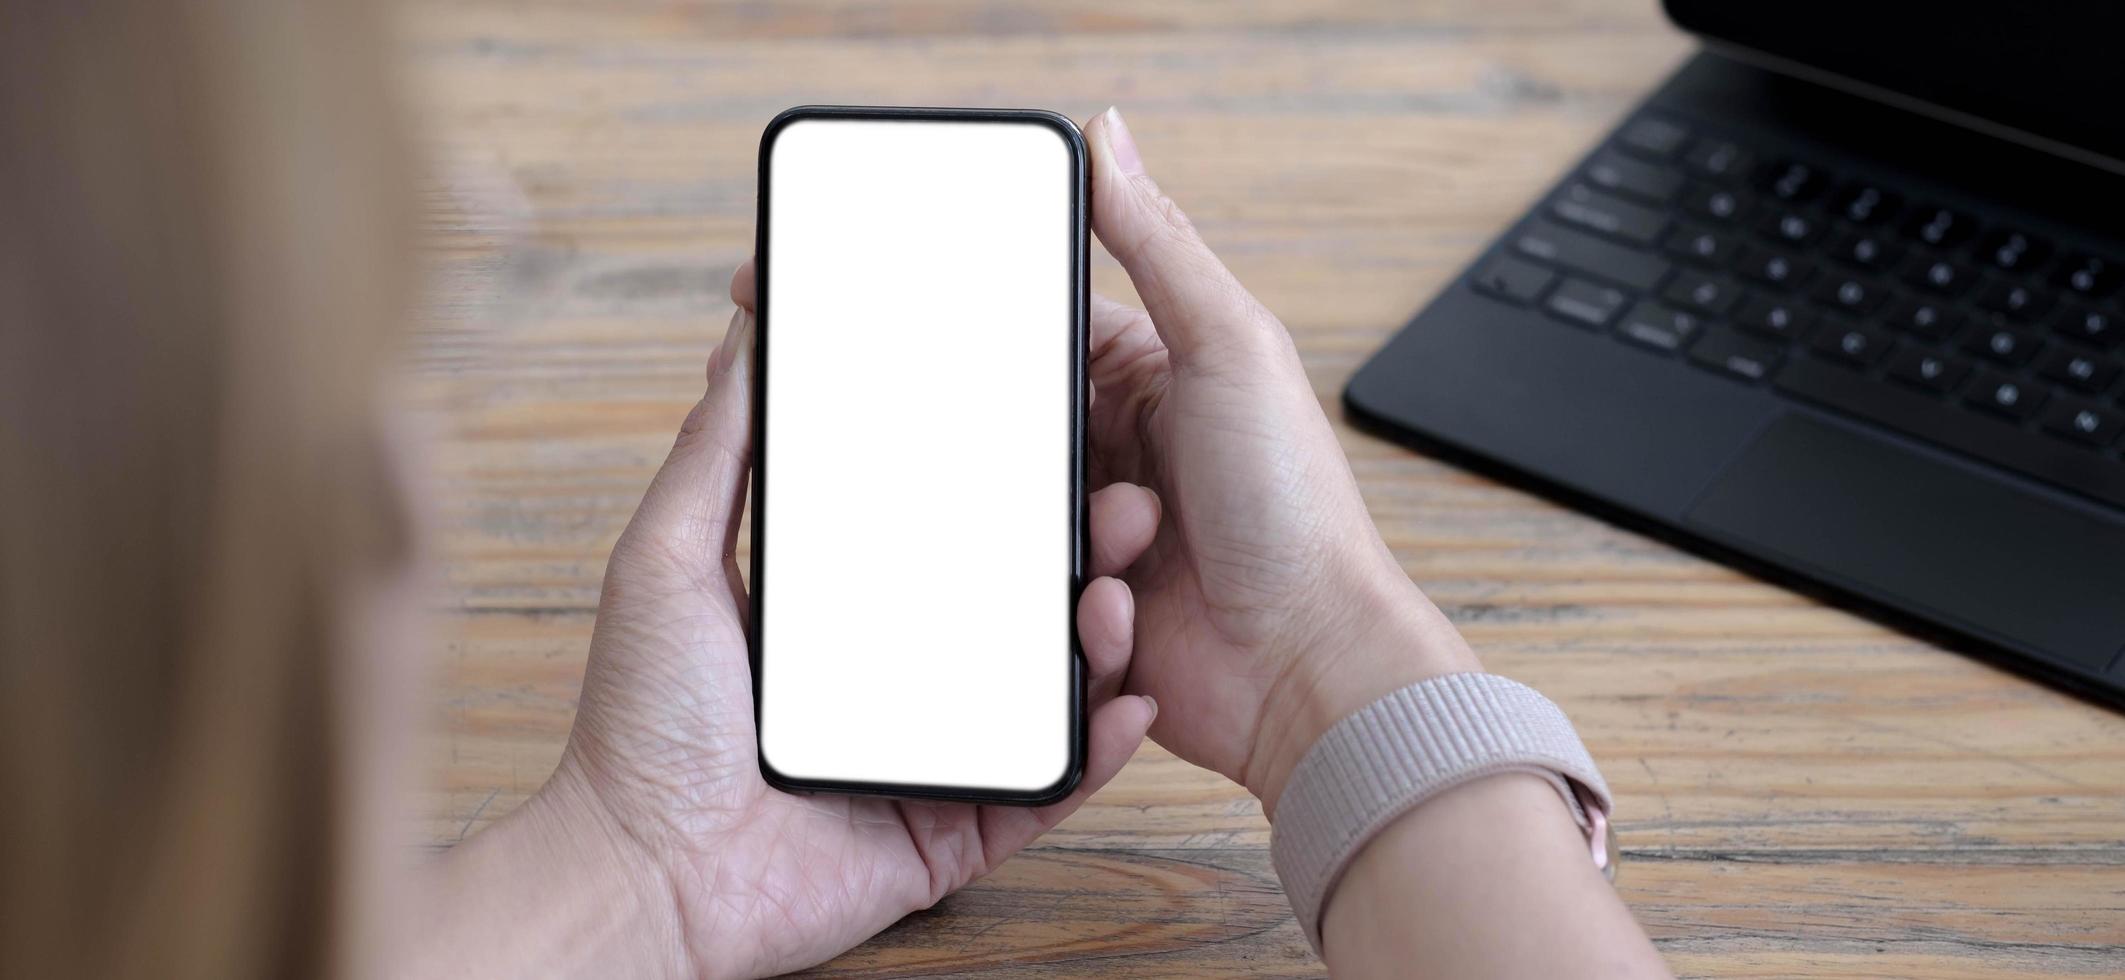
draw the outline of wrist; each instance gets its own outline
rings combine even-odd
[[[523,805],[448,853],[438,867],[435,899],[423,931],[421,967],[425,975],[684,976],[692,974],[666,873],[625,832],[591,790],[569,758],[565,758],[553,777]]]
[[[614,815],[573,753],[565,753],[555,773],[527,805],[540,838],[551,842],[555,851],[572,857],[560,865],[565,877],[554,884],[583,888],[605,911],[604,929],[617,963],[630,969],[603,965],[594,975],[693,977],[699,975],[686,947],[683,923],[667,867]]]
[[[608,889],[619,897],[617,908],[629,910],[626,938],[645,976],[699,977],[704,975],[689,953],[681,908],[676,899],[670,869],[662,858],[625,826],[598,793],[577,760],[564,753],[564,760],[539,796],[552,798],[552,813],[558,832],[577,842],[584,856],[607,867]]]
[[[1434,676],[1482,670],[1482,665],[1455,628],[1405,575],[1390,563],[1389,568],[1347,578],[1348,586],[1324,592],[1334,597],[1328,625],[1301,640],[1265,698],[1241,781],[1263,804],[1265,814],[1273,820],[1276,804],[1292,771],[1317,740],[1333,725],[1388,693]]]

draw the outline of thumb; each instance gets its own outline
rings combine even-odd
[[[634,558],[656,558],[652,565],[670,568],[701,584],[722,578],[735,590],[740,580],[735,568],[735,550],[750,468],[753,385],[754,318],[750,310],[737,309],[725,337],[708,362],[706,393],[685,419],[667,459],[657,473],[616,549]]]
[[[1181,367],[1234,348],[1257,349],[1259,344],[1289,345],[1279,322],[1255,300],[1208,247],[1185,214],[1150,178],[1118,109],[1110,108],[1086,126],[1086,141],[1092,157],[1093,226],[1100,240],[1127,272],[1166,347]]]

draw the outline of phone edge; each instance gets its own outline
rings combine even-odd
[[[1050,110],[923,107],[800,105],[779,112],[762,131],[757,165],[755,247],[755,338],[753,362],[750,584],[746,630],[752,682],[757,767],[765,783],[780,791],[1019,806],[1045,806],[1066,799],[1083,781],[1089,753],[1088,676],[1075,614],[1085,585],[1085,563],[1090,550],[1087,489],[1089,374],[1090,213],[1089,152],[1080,130],[1068,116]],[[1070,351],[1072,387],[1069,480],[1071,554],[1068,633],[1071,660],[1069,756],[1063,772],[1054,784],[1031,791],[970,789],[966,787],[805,779],[782,773],[769,762],[760,736],[763,709],[762,598],[764,592],[766,435],[767,359],[769,348],[769,207],[773,148],[782,130],[804,119],[922,119],[1039,123],[1058,133],[1067,147],[1071,164],[1069,260],[1072,269]]]

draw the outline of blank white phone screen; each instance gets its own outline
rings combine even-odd
[[[1073,185],[1076,169],[1061,132],[1034,122],[812,119],[787,124],[769,154],[761,632],[761,750],[769,766],[793,779],[1027,792],[1049,788],[1068,773],[1072,736],[1072,653]]]

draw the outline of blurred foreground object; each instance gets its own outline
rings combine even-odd
[[[0,812],[0,977],[277,977],[347,972],[359,941],[350,811],[374,776],[347,747],[365,709],[334,692],[365,690],[350,607],[406,551],[375,428],[377,381],[402,298],[403,161],[382,79],[376,5],[303,0],[131,0],[83,5],[3,0],[0,11],[0,460],[0,780],[11,796]]]

